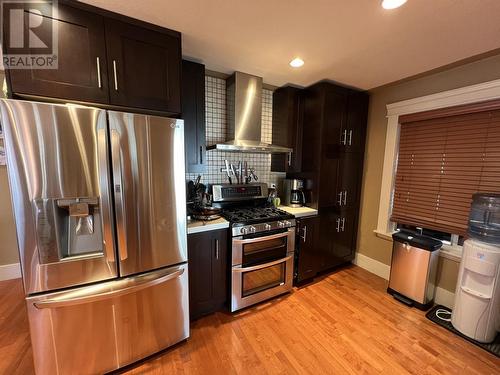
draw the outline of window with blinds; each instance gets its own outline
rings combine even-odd
[[[472,194],[476,192],[493,192],[500,193],[500,109],[490,110],[479,110],[473,113],[468,113],[462,108],[457,115],[449,115],[450,111],[441,111],[434,119],[431,112],[424,116],[403,116],[401,120],[400,141],[391,220],[398,223],[413,225],[454,234],[465,235],[466,233]]]

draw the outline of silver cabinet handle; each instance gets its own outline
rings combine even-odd
[[[118,229],[118,250],[121,260],[124,260],[128,258],[127,240],[126,206],[125,207],[124,187],[122,174],[121,161],[120,136],[116,129],[111,129],[111,153],[112,159],[113,181],[115,201],[116,222]]]
[[[347,141],[347,130],[343,130],[341,138],[341,143],[342,145],[346,145]]]
[[[338,202],[339,206],[343,206],[342,205],[343,198],[342,200],[343,193],[341,190],[338,194],[339,198],[338,197]]]
[[[101,76],[100,65],[100,61],[99,57],[96,57],[97,72],[98,86],[100,88],[102,88]]]
[[[345,223],[346,219],[344,218],[342,218],[341,221],[342,225],[341,227],[341,231],[344,232],[345,228]]]
[[[93,287],[84,288],[81,290],[65,292],[57,297],[33,303],[35,307],[39,309],[78,305],[78,304],[89,303],[114,298],[139,291],[165,282],[180,277],[184,272],[184,268],[179,268],[175,270],[170,269],[166,271],[165,270],[118,281],[114,281]]]
[[[343,205],[346,206],[347,200],[347,190],[344,190],[344,192]]]
[[[337,224],[336,228],[336,232],[340,232],[340,218],[337,218],[336,221]]]
[[[303,229],[303,235],[302,239],[304,243],[306,242],[307,232],[307,226],[304,226]]]
[[[288,155],[288,166],[291,166],[292,158],[292,152],[289,152]]]
[[[219,240],[217,239],[215,239],[215,256],[218,261],[219,259]]]
[[[349,130],[349,139],[348,144],[349,146],[352,145],[352,138],[353,130],[351,130],[353,129]]]
[[[114,81],[115,91],[118,91],[118,84],[117,75],[116,60],[113,60],[113,65]]]

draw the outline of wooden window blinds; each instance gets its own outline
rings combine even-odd
[[[400,223],[414,225],[455,234],[466,235],[469,211],[473,192],[493,192],[500,193],[500,109],[490,110],[482,110],[467,114],[461,106],[456,115],[450,115],[450,110],[441,111],[441,116],[433,117],[431,112],[424,116],[410,115],[401,117],[400,141],[391,220]]]

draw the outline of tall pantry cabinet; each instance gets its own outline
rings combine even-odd
[[[307,205],[319,210],[319,222],[315,231],[314,246],[308,246],[301,252],[299,240],[297,278],[298,282],[313,277],[315,274],[353,260],[356,246],[360,198],[369,97],[367,93],[336,85],[330,82],[320,82],[303,90],[301,94],[303,113],[302,128],[301,169],[299,173],[291,173],[287,177],[303,178],[306,182]],[[301,258],[308,261],[307,273],[301,273]],[[307,251],[314,251],[314,257],[308,257]],[[310,259],[314,259],[313,265]]]

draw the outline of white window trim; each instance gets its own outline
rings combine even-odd
[[[385,150],[377,228],[374,231],[377,236],[392,241],[392,234],[395,230],[395,224],[390,219],[395,177],[400,128],[399,117],[403,115],[449,107],[497,99],[500,99],[500,79],[492,81],[442,92],[389,104],[386,106],[387,110],[387,125]],[[444,245],[441,251],[441,256],[455,260],[460,260],[461,256],[461,246],[454,246]]]

